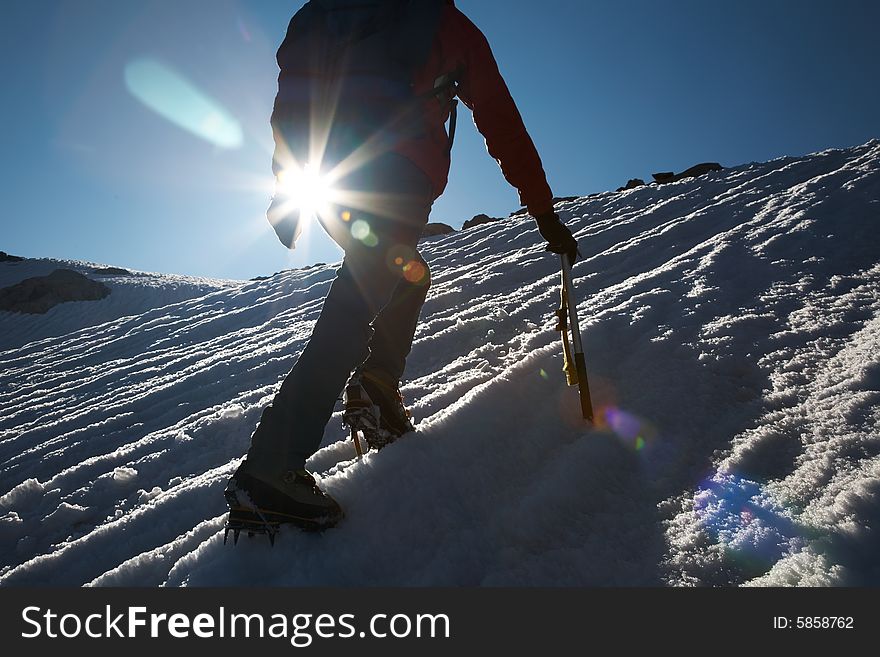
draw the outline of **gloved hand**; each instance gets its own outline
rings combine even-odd
[[[549,212],[536,218],[539,231],[542,236],[548,243],[546,250],[558,254],[568,254],[569,262],[572,266],[579,256],[578,245],[570,230],[563,224],[555,212]]]
[[[275,231],[280,241],[289,249],[294,250],[296,241],[302,231],[299,208],[290,203],[284,194],[276,192],[267,211],[267,218]]]

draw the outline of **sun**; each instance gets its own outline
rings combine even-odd
[[[317,167],[307,163],[304,167],[292,166],[284,169],[278,175],[279,192],[285,195],[291,204],[299,209],[301,214],[309,217],[318,214],[326,213],[328,208],[333,200],[333,187],[327,178],[321,175]]]

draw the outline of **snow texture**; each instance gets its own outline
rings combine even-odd
[[[0,310],[0,352],[44,338],[66,336],[73,339],[72,332],[122,318],[138,316],[148,311],[185,300],[203,296],[213,291],[237,285],[235,282],[176,275],[151,274],[79,261],[62,261],[47,259],[25,259],[19,262],[0,262],[0,289],[10,287],[30,278],[47,276],[57,269],[70,269],[110,288],[110,295],[99,301],[84,301],[63,303],[53,307],[45,314],[32,316]]]
[[[9,585],[217,586],[303,585],[606,586],[637,585],[880,585],[880,237],[880,141],[858,147],[747,165],[659,187],[651,186],[559,203],[557,210],[578,236],[583,257],[573,270],[598,426],[589,430],[578,420],[577,390],[565,386],[553,311],[558,304],[559,262],[540,250],[540,237],[529,218],[492,223],[422,243],[435,277],[410,358],[403,393],[412,407],[418,432],[359,462],[336,413],[309,467],[348,513],[340,526],[317,536],[284,529],[274,548],[260,538],[223,546],[224,485],[246,450],[256,421],[306,342],[334,274],[333,266],[286,272],[258,282],[205,281],[144,274],[102,279],[114,289],[104,301],[63,304],[39,319],[0,313],[0,419],[0,584]],[[31,263],[0,263],[0,282],[7,285],[41,272]]]

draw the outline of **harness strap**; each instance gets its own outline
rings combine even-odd
[[[457,108],[459,102],[457,98],[453,98],[451,104],[450,114],[449,137],[448,141],[447,154],[451,153],[453,146],[455,137],[457,118]]]
[[[458,79],[460,76],[460,69],[438,77],[432,90],[423,95],[426,98],[436,97],[438,101],[442,104],[444,94],[449,93],[449,110],[450,114],[449,121],[449,135],[447,149],[447,154],[451,153],[453,146],[456,132],[457,120],[458,99],[456,98]]]

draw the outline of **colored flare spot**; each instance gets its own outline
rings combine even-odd
[[[252,42],[252,38],[250,32],[247,28],[242,19],[238,16],[237,21],[238,27],[243,40],[248,43]]]
[[[539,374],[543,379],[547,380],[549,379],[549,375],[547,373],[544,369],[540,369]]]
[[[344,211],[341,213],[341,217],[344,222],[350,222],[351,220],[351,213],[348,211]]]
[[[408,282],[418,284],[424,282],[427,272],[426,268],[420,261],[412,260],[405,265],[403,269],[404,276]]]
[[[401,244],[396,244],[389,249],[386,258],[386,266],[396,275],[400,275],[405,272],[405,267],[415,257],[415,251],[411,248]]]
[[[128,91],[144,105],[169,122],[220,148],[237,149],[243,145],[243,131],[241,125],[220,103],[203,92],[177,72],[156,60],[147,58],[135,60],[127,65],[123,74]]]
[[[600,426],[611,430],[624,442],[630,446],[636,451],[643,451],[656,436],[656,430],[651,424],[635,415],[616,407],[606,407],[598,414]]]
[[[370,226],[366,221],[358,220],[352,224],[351,231],[352,236],[356,239],[363,241],[371,234]]]
[[[633,442],[638,436],[641,429],[641,421],[636,417],[618,408],[608,408],[605,412],[605,418],[610,428],[620,437]]]
[[[379,241],[377,236],[372,231],[369,224],[363,220],[355,220],[351,226],[351,233],[354,238],[360,241],[366,246],[371,247],[371,248],[377,246]]]

